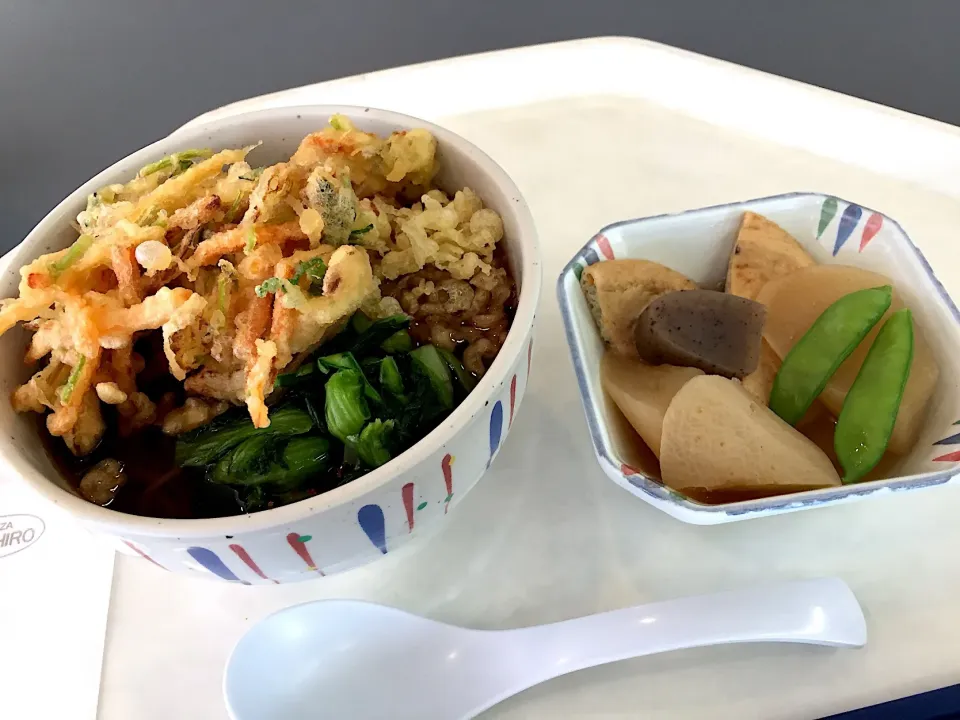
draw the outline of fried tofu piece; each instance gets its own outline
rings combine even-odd
[[[633,326],[636,320],[651,301],[667,292],[696,289],[696,284],[680,273],[652,261],[632,259],[606,261],[592,265],[585,269],[581,278],[581,286],[592,314],[603,338],[620,354],[636,356]]]
[[[789,274],[799,269],[816,264],[813,259],[796,239],[771,220],[752,212],[746,211],[744,216],[729,263],[725,289],[728,293],[755,300],[765,284],[772,280]]]

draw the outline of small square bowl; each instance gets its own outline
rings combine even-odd
[[[567,263],[558,280],[558,298],[594,449],[605,474],[627,491],[682,521],[695,524],[714,524],[854,501],[884,493],[905,491],[948,484],[960,471],[960,393],[958,387],[960,356],[960,313],[927,262],[897,222],[882,213],[833,197],[812,193],[793,193],[683,212],[620,222],[603,228]],[[599,370],[604,346],[579,286],[579,278],[585,266],[615,258],[637,258],[653,260],[685,274],[703,287],[721,287],[742,215],[748,209],[767,217],[792,234],[819,263],[853,265],[887,275],[912,311],[940,366],[940,377],[916,445],[895,467],[896,476],[885,480],[727,504],[709,505],[698,503],[663,485],[653,474],[644,471],[626,445],[630,442],[623,429],[625,421],[602,389]]]

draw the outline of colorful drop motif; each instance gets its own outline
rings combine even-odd
[[[583,273],[586,268],[586,264],[585,266],[581,258],[574,267],[573,271],[576,277],[578,282],[580,281]]]
[[[162,569],[166,570],[166,568],[160,564],[141,549],[137,546],[131,542],[126,540],[121,541],[141,557],[147,560],[156,566]]]
[[[528,350],[527,355],[528,365],[526,378],[526,382],[529,382],[530,373],[532,364],[532,352],[533,338],[531,337],[528,344]]]
[[[862,210],[859,206],[851,204],[842,213],[839,223],[835,245],[832,253],[835,257],[852,234],[858,223],[862,215]]]
[[[488,469],[493,460],[500,443],[502,431],[503,415],[503,410],[502,403],[498,399],[491,410],[489,433],[490,455],[487,466]]]
[[[596,237],[596,242],[601,252],[606,259],[610,260],[614,259],[614,254],[608,239],[605,235],[601,234]]]
[[[874,238],[881,228],[883,223],[883,216],[877,212],[873,212],[867,220],[864,227],[862,234],[859,248],[859,252],[862,252],[870,241]]]
[[[837,210],[838,202],[836,198],[830,197],[825,199],[821,209],[821,213],[818,227],[817,238],[819,240],[835,215]]]
[[[240,544],[232,544],[228,546],[238,557],[246,565],[257,575],[264,580],[269,580],[276,584],[280,584],[277,580],[267,577],[245,549]]]
[[[318,573],[319,575],[324,576],[324,574],[315,563],[306,545],[313,537],[309,535],[301,535],[296,532],[291,532],[286,537],[287,541],[290,546],[305,563],[309,569]]]
[[[415,522],[414,515],[414,482],[403,484],[401,491],[402,491],[402,500],[406,512],[408,527],[408,532],[413,532]]]
[[[621,463],[621,473],[625,475],[641,475],[640,471],[630,466],[625,463]]]
[[[953,462],[960,461],[960,450],[958,450],[933,458],[933,461],[938,462]],[[960,433],[956,433],[940,440],[934,443],[935,446],[950,445],[955,445],[960,444]],[[953,426],[960,425],[960,419],[953,424]]]
[[[934,445],[951,445],[960,444],[960,432],[940,440],[934,443]]]
[[[200,547],[188,547],[187,552],[195,561],[212,573],[225,580],[250,585],[248,581],[242,580],[233,573],[214,552],[206,548]]]
[[[516,399],[517,383],[517,376],[514,374],[511,381],[510,388],[510,408],[508,428],[512,426],[514,415]]]
[[[441,464],[446,490],[446,494],[444,511],[446,515],[453,495],[453,484],[452,467],[455,457],[448,453],[443,457]]]
[[[582,253],[582,259],[584,263],[588,266],[598,263],[600,260],[598,255],[596,251],[592,248],[588,248]]]
[[[375,504],[369,504],[360,508],[357,515],[358,522],[365,533],[370,540],[383,554],[387,553],[385,529],[385,520],[383,512],[380,506]]]

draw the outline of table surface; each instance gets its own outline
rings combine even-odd
[[[939,0],[913,4],[899,0],[810,0],[800,3],[772,3],[765,0],[683,0],[635,2],[608,0],[562,4],[545,13],[539,0],[486,0],[477,4],[442,0],[352,0],[348,3],[278,0],[267,7],[261,0],[170,0],[160,3],[119,0],[0,0],[0,215],[3,219],[0,253],[9,250],[59,200],[99,170],[205,111],[239,99],[291,87],[373,70],[494,49],[597,35],[632,35],[662,42],[954,123],[960,122],[960,94],[950,91],[958,85],[955,29],[960,23],[960,4]]]
[[[960,582],[952,552],[960,537],[955,515],[958,487],[877,498],[867,502],[716,527],[686,526],[631,497],[603,476],[592,455],[555,300],[548,288],[543,294],[532,384],[494,467],[435,533],[372,565],[318,582],[276,587],[239,587],[166,574],[135,558],[119,559],[104,662],[101,719],[224,718],[219,679],[229,651],[245,630],[265,614],[294,603],[331,596],[367,599],[472,628],[507,628],[552,621],[645,602],[788,578],[835,575],[845,578],[865,607],[870,633],[868,648],[858,651],[775,645],[707,648],[596,668],[546,683],[498,706],[488,714],[500,718],[634,717],[640,707],[647,718],[810,718],[950,684],[960,671],[960,629],[953,617]],[[954,293],[960,288],[946,237],[960,222],[957,201],[919,186],[771,143],[639,100],[587,97],[435,119],[486,149],[516,181],[529,202],[543,240],[546,286],[585,239],[609,221],[809,188],[883,208],[906,227]],[[584,167],[606,182],[584,203],[568,203],[571,171]],[[570,142],[588,131],[591,142]]]

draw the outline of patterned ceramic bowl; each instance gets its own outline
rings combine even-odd
[[[625,490],[677,518],[693,524],[713,524],[853,501],[883,493],[944,485],[957,475],[960,458],[960,397],[957,368],[960,356],[960,313],[918,249],[895,221],[883,214],[836,198],[807,193],[797,193],[617,223],[604,228],[567,264],[558,281],[558,297],[596,456],[607,475]],[[657,479],[624,462],[615,427],[619,412],[612,408],[600,385],[599,365],[604,346],[579,287],[579,277],[585,266],[613,258],[640,258],[656,261],[679,271],[705,287],[715,287],[722,283],[743,211],[752,210],[776,222],[800,241],[819,263],[854,265],[889,276],[916,318],[934,352],[941,371],[921,435],[912,452],[895,467],[896,476],[887,480],[721,505],[706,505],[694,502],[662,485]]]
[[[76,238],[70,223],[85,206],[87,194],[105,185],[125,181],[147,163],[175,151],[196,147],[236,147],[263,142],[255,162],[268,164],[289,157],[305,135],[324,126],[331,115],[339,112],[351,118],[359,129],[383,134],[409,127],[424,127],[437,136],[441,164],[438,186],[456,190],[467,185],[503,217],[508,260],[520,290],[516,316],[504,346],[488,372],[460,406],[427,437],[379,469],[333,491],[294,504],[244,516],[195,520],[153,519],[122,514],[84,502],[61,477],[44,448],[34,417],[16,416],[8,402],[0,402],[0,461],[8,473],[19,475],[46,498],[77,517],[94,530],[115,538],[121,552],[136,553],[167,569],[248,584],[295,581],[340,572],[372,561],[406,543],[414,532],[442,520],[485,473],[505,436],[528,383],[535,309],[540,292],[541,264],[532,215],[516,186],[498,165],[463,138],[422,120],[390,112],[354,107],[310,106],[259,111],[186,128],[131,155],[91,179],[51,211],[17,248],[6,256],[0,297],[16,296],[19,277],[15,270],[40,254],[64,248]],[[21,360],[27,339],[25,332],[9,332],[0,339],[0,352],[7,360],[0,368],[0,394],[5,397],[28,376]]]

